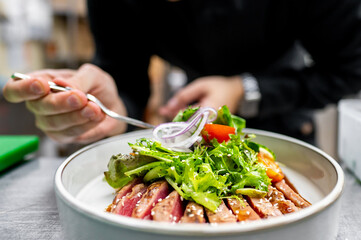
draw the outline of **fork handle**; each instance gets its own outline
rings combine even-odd
[[[51,81],[48,81],[48,82],[50,89],[57,91],[69,91],[73,89],[69,87],[64,87],[60,86],[55,83]],[[20,73],[16,72],[11,75],[11,78],[16,81],[25,79],[29,79],[31,77],[27,75]]]

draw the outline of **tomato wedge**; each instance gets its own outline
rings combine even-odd
[[[205,141],[208,142],[215,138],[219,143],[226,142],[231,139],[230,138],[229,135],[231,134],[235,134],[235,129],[236,128],[225,125],[217,124],[205,124],[205,125],[202,131],[202,136]]]
[[[277,182],[281,181],[284,177],[284,174],[283,174],[281,169],[277,163],[275,161],[273,155],[266,150],[267,149],[260,148],[259,150],[258,157],[259,161],[266,167],[266,173],[268,177],[272,179],[272,182]]]

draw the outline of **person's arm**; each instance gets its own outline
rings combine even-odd
[[[253,73],[259,83],[262,99],[260,106],[259,117],[264,117],[297,109],[321,108],[330,103],[335,103],[347,95],[356,93],[361,90],[361,2],[357,0],[345,0],[341,1],[335,0],[311,1],[293,1],[295,12],[293,22],[295,22],[294,31],[307,51],[311,54],[314,64],[308,68],[297,71],[295,70],[285,70],[281,72],[272,74],[258,73]]]
[[[150,90],[148,72],[148,67],[151,55],[150,48],[152,37],[150,33],[149,21],[146,20],[146,10],[144,6],[127,1],[114,1],[108,4],[98,0],[88,0],[88,12],[91,30],[93,34],[96,49],[94,63],[113,77],[117,85],[119,94],[125,105],[127,110],[128,116],[138,119],[142,119],[145,108],[150,94]]]

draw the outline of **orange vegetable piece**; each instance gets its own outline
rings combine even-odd
[[[258,155],[259,162],[263,164],[266,168],[266,173],[268,177],[272,179],[272,182],[277,182],[281,181],[284,177],[284,174],[283,174],[281,169],[277,163],[275,161],[273,156],[268,152],[260,148]]]

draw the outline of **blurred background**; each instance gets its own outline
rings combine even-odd
[[[1,89],[13,72],[21,72],[25,73],[39,69],[48,68],[77,68],[82,64],[91,60],[94,51],[94,47],[88,25],[85,0],[0,0],[0,87]],[[40,131],[36,129],[33,117],[26,109],[25,104],[9,104],[3,98],[0,91],[0,134],[35,134],[41,137],[41,154],[48,155],[67,155],[82,146],[63,146],[55,143],[45,137]],[[146,120],[154,125],[163,121],[157,114],[157,109],[170,92],[176,91],[186,81],[182,70],[171,66],[157,56],[153,56],[149,70],[151,81],[152,95],[150,99],[146,114]],[[315,113],[316,131],[317,145],[332,156],[337,157],[337,107],[332,105]]]
[[[82,64],[91,61],[94,49],[92,38],[88,25],[87,17],[86,0],[0,0],[0,88],[1,90],[13,72],[20,72],[25,73],[44,68],[67,68],[76,69]],[[26,109],[25,104],[11,104],[6,102],[2,96],[2,91],[0,91],[0,135],[36,134],[41,137],[41,154],[52,155],[67,155],[82,146],[71,145],[63,146],[55,143],[45,137],[35,126],[34,118]],[[165,86],[164,81],[165,77],[174,79],[171,85],[167,85],[168,92],[175,91],[177,87],[183,84],[185,79],[181,70],[171,66],[157,56],[153,56],[149,70],[151,78],[152,95],[150,99],[146,114],[148,121],[154,124],[160,123],[164,120],[155,113],[162,101]]]

